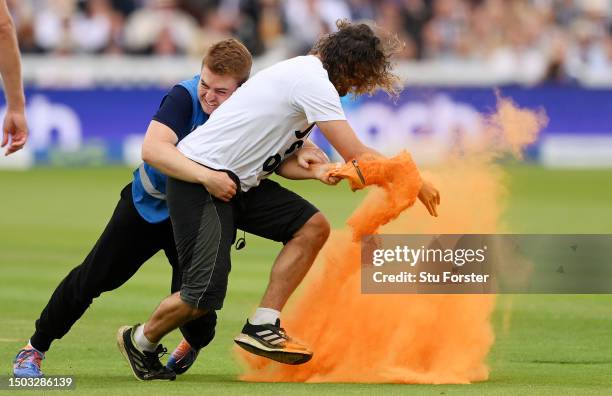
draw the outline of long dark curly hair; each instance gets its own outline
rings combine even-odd
[[[350,93],[357,95],[373,93],[380,88],[395,98],[401,89],[399,77],[393,73],[392,57],[400,51],[403,44],[397,37],[369,23],[351,23],[346,20],[337,20],[338,31],[323,36],[314,45],[310,53],[319,57],[328,73],[330,80],[341,96]]]

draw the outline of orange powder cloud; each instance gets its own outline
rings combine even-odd
[[[546,120],[543,114],[519,108],[508,99],[498,98],[497,112],[483,119],[484,128],[479,139],[465,144],[461,151],[449,153],[444,163],[430,173],[420,174],[408,153],[403,152],[391,159],[361,158],[359,164],[367,184],[376,186],[348,220],[349,230],[335,230],[290,306],[283,313],[283,324],[290,334],[306,344],[315,353],[311,362],[298,366],[284,365],[237,350],[239,357],[246,365],[241,380],[252,381],[297,382],[423,383],[430,384],[453,383],[467,383],[486,380],[489,374],[486,358],[494,340],[490,318],[495,302],[494,295],[420,295],[398,294],[370,295],[361,293],[360,254],[359,239],[364,235],[375,233],[401,234],[494,233],[499,231],[499,218],[504,206],[505,191],[503,170],[494,160],[508,153],[519,157],[522,148],[536,139]],[[430,217],[420,203],[414,205],[422,182],[421,177],[434,183],[441,193],[442,199],[437,218]],[[364,188],[350,162],[338,174],[348,179],[353,189]]]

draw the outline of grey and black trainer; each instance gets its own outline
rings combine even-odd
[[[139,380],[145,381],[148,380],[169,380],[171,381],[176,379],[176,374],[161,363],[159,359],[168,350],[160,344],[154,352],[140,351],[135,345],[133,338],[133,334],[138,324],[134,326],[124,326],[119,329],[117,335],[117,344],[120,351],[129,364],[135,377]]]
[[[251,353],[261,356],[286,364],[296,365],[308,362],[314,354],[304,346],[289,337],[286,333],[284,329],[280,327],[280,319],[274,324],[253,325],[247,320],[242,330],[242,333],[235,337],[234,340],[240,347]]]

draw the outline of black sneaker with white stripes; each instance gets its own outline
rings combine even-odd
[[[160,344],[154,352],[140,351],[135,345],[133,338],[133,334],[138,324],[134,326],[124,326],[119,329],[117,335],[117,344],[120,351],[128,362],[136,378],[143,381],[150,380],[176,380],[176,374],[171,370],[161,364],[159,357],[166,353],[167,349]]]
[[[286,333],[284,329],[280,327],[280,319],[274,324],[253,325],[247,320],[242,330],[241,334],[234,338],[234,341],[241,347],[251,353],[261,356],[286,364],[296,365],[308,362],[314,354],[304,346],[290,338]]]

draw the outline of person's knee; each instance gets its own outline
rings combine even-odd
[[[185,304],[182,314],[183,318],[184,318],[189,321],[198,319],[199,318],[206,314],[207,310],[199,308],[196,307],[189,304]]]
[[[331,228],[329,222],[324,215],[320,211],[310,218],[298,232],[296,235],[299,235],[306,238],[314,244],[321,246],[325,243],[329,236]]]
[[[190,306],[190,308],[188,314],[188,319],[190,320],[194,320],[199,318],[205,314],[206,312],[206,310],[205,310]]]
[[[199,308],[188,301],[182,298],[180,292],[174,292],[172,298],[180,299],[181,303],[177,308],[177,314],[184,320],[188,322],[189,321],[195,320],[201,317],[206,314],[207,310]]]

